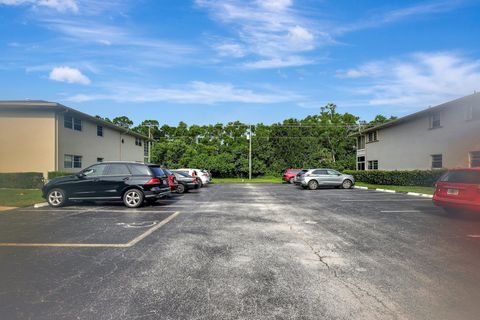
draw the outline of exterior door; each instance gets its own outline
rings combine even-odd
[[[98,197],[98,193],[101,189],[100,182],[101,175],[102,177],[104,173],[106,168],[106,164],[98,164],[85,169],[81,173],[78,177],[77,181],[71,184],[69,188],[69,198],[83,198]]]
[[[328,185],[329,176],[327,170],[321,169],[320,169],[312,172],[312,173],[319,184],[320,185]]]
[[[108,198],[116,198],[120,197],[122,192],[126,186],[131,176],[131,174],[126,164],[117,164],[113,163],[108,165],[105,174],[101,178],[101,197]]]
[[[342,175],[338,172],[334,170],[329,169],[328,171],[327,169],[328,175],[328,184],[331,185],[338,185],[342,184],[343,180],[343,179]]]

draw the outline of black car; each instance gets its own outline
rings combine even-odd
[[[175,176],[178,183],[178,185],[176,191],[181,194],[187,191],[192,189],[196,189],[200,187],[200,183],[198,178],[191,176],[184,172],[180,171],[172,171]]]
[[[127,207],[134,208],[142,206],[145,200],[153,202],[159,198],[170,194],[170,189],[168,183],[167,177],[161,168],[156,165],[128,162],[103,162],[91,166],[74,175],[55,178],[46,183],[42,190],[43,196],[52,207],[59,207],[64,205],[68,200],[122,200]]]

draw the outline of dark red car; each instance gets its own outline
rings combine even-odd
[[[282,180],[291,184],[295,183],[294,182],[295,176],[303,169],[287,169],[283,174]]]
[[[178,182],[175,176],[170,170],[166,169],[161,169],[164,171],[168,178],[168,184],[170,188],[171,191],[176,191],[178,186]]]
[[[448,212],[454,212],[458,210],[463,210],[476,212],[480,213],[480,168],[469,168],[467,169],[452,169],[443,175],[436,184],[436,189],[433,198],[434,204],[443,208]]]

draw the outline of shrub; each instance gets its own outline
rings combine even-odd
[[[43,174],[38,172],[26,172],[24,173],[0,173],[0,188],[16,188],[33,189],[37,189],[43,187]]]
[[[346,170],[345,173],[353,175],[356,180],[362,182],[373,184],[386,185],[413,186],[432,186],[447,170],[430,170],[394,171],[372,170],[361,170],[357,171],[353,170]]]
[[[63,172],[57,171],[52,171],[48,172],[48,178],[49,180],[54,178],[63,176],[72,175],[72,173]]]

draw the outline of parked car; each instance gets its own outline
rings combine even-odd
[[[208,184],[209,182],[209,178],[207,173],[201,171],[203,170],[199,169],[191,169],[181,168],[183,169],[178,169],[175,171],[181,171],[186,173],[191,176],[199,178],[200,183],[200,187],[204,187],[203,186]]]
[[[45,184],[42,190],[42,194],[51,207],[60,207],[66,204],[70,200],[122,200],[126,207],[134,208],[142,206],[145,200],[153,202],[162,197],[169,195],[171,191],[168,183],[168,179],[164,171],[158,165],[153,165],[130,162],[103,162],[91,166],[74,175],[59,177],[52,179]]]
[[[300,176],[300,184],[303,188],[307,188],[311,190],[315,190],[322,186],[336,187],[340,187],[346,189],[352,188],[355,182],[354,177],[350,175],[343,174],[335,170],[326,168],[322,168],[318,169],[310,169],[301,175]]]
[[[301,184],[301,180],[302,176],[310,169],[303,169],[299,171],[296,175],[293,182],[295,183],[293,184],[299,185]]]
[[[293,184],[296,176],[302,169],[288,169],[283,173],[282,180],[291,184]]]
[[[176,177],[176,178],[178,182],[177,190],[176,188],[177,193],[181,194],[190,190],[199,188],[200,187],[200,183],[198,178],[193,177],[182,171],[173,171],[173,173]]]
[[[433,198],[433,203],[450,213],[462,210],[476,212],[480,212],[480,168],[468,168],[466,169],[452,169],[446,172],[439,180],[436,184],[436,189]]]
[[[164,171],[168,178],[168,184],[170,188],[171,191],[174,192],[176,191],[179,184],[175,175],[168,169],[162,168],[163,172]]]

